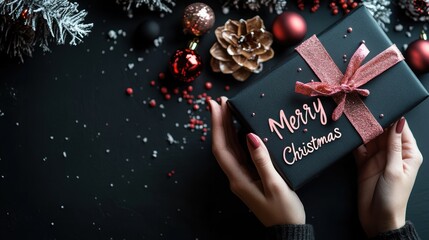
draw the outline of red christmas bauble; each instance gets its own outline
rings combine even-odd
[[[307,25],[304,18],[299,14],[294,12],[286,11],[281,14],[277,16],[274,20],[272,28],[272,32],[276,40],[282,44],[291,45],[295,44],[301,41],[305,37],[307,30]]]
[[[407,49],[405,53],[405,57],[406,61],[411,68],[411,69],[417,73],[425,73],[429,72],[429,40],[419,39],[410,44]]]
[[[172,56],[169,63],[169,67],[172,74],[175,78],[187,83],[194,81],[201,73],[202,67],[202,60],[199,54],[198,55],[195,51],[188,48],[184,48],[186,49],[181,49],[177,50]]]

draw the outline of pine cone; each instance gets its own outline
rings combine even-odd
[[[211,61],[211,67],[214,72],[221,72],[225,74],[231,74],[237,81],[244,81],[253,73],[259,73],[263,67],[262,63],[267,61],[274,56],[274,52],[271,46],[273,39],[272,34],[266,30],[263,21],[258,15],[250,19],[246,20],[242,19],[238,21],[229,19],[224,26],[219,27],[214,31],[218,41],[211,47],[210,52],[212,56]]]

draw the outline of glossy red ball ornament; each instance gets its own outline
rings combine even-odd
[[[421,38],[412,42],[408,47],[405,53],[405,59],[408,64],[414,72],[420,74],[429,72],[429,42],[426,37],[426,34],[422,33]]]
[[[202,60],[199,54],[195,52],[196,44],[194,39],[191,43],[189,48],[182,49],[176,50],[176,52],[172,55],[169,63],[169,67],[172,75],[177,79],[183,82],[189,83],[193,81],[201,74],[202,68]]]
[[[294,12],[286,11],[274,18],[272,28],[272,32],[275,38],[279,43],[287,45],[292,45],[298,43],[303,40],[306,34],[307,30],[307,25],[305,19],[299,14]]]

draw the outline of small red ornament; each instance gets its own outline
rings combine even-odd
[[[307,31],[307,25],[304,18],[299,14],[294,12],[286,11],[276,17],[274,20],[272,28],[272,32],[276,40],[282,44],[291,45],[295,44],[299,42],[304,38]]]
[[[176,50],[176,51],[172,56],[169,63],[169,67],[172,74],[175,78],[181,81],[188,83],[193,81],[201,74],[202,66],[202,60],[199,54],[197,54],[195,50],[198,43],[198,39],[193,39],[188,48]]]
[[[405,59],[408,64],[414,72],[419,73],[417,74],[428,73],[429,71],[429,42],[425,33],[423,31],[421,35],[420,34],[420,39],[413,41],[408,47],[405,53]]]

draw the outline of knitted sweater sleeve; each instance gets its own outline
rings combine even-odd
[[[402,227],[398,229],[393,230],[378,234],[378,235],[373,238],[369,239],[372,240],[420,240],[420,239],[414,226],[410,221],[407,221],[405,225]]]
[[[269,240],[315,240],[313,226],[309,224],[288,224],[286,225],[277,225],[267,228],[267,234],[266,239]],[[381,233],[375,237],[369,240],[420,240],[420,239],[414,226],[411,221],[407,221],[405,225],[401,228]]]
[[[267,234],[266,239],[269,240],[314,240],[314,233],[312,225],[308,224],[287,224],[285,225],[276,225],[268,228],[267,230]]]

